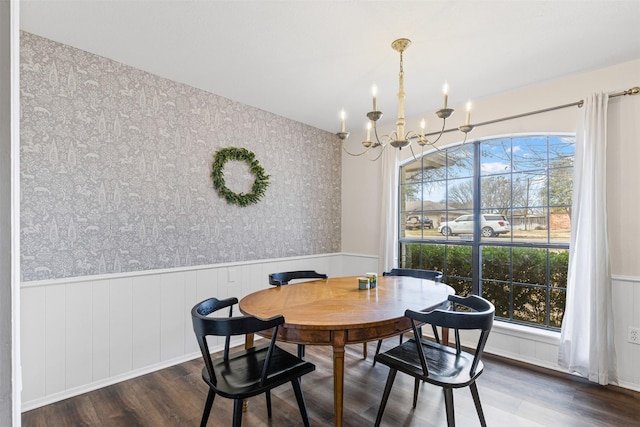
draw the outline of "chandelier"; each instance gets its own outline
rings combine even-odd
[[[391,43],[391,47],[400,54],[399,88],[398,95],[398,114],[396,122],[396,130],[386,135],[378,136],[377,122],[384,115],[377,107],[377,88],[374,83],[372,88],[373,102],[373,109],[366,115],[368,119],[366,140],[362,141],[364,151],[357,153],[349,152],[345,145],[345,140],[350,136],[345,127],[345,111],[341,110],[341,131],[336,134],[341,140],[343,148],[346,153],[353,156],[359,156],[369,152],[374,149],[380,149],[374,159],[369,156],[370,160],[377,160],[387,146],[400,149],[409,146],[415,159],[415,154],[410,145],[414,139],[420,147],[431,146],[437,149],[434,145],[445,132],[446,119],[453,115],[454,109],[448,107],[448,83],[444,83],[443,88],[444,100],[443,107],[435,113],[442,122],[442,127],[439,132],[425,133],[426,122],[423,118],[420,124],[422,130],[418,133],[413,131],[405,132],[405,120],[404,101],[405,97],[404,86],[403,53],[411,43],[410,39],[400,38]],[[465,134],[463,143],[466,142],[467,134],[475,127],[470,122],[471,101],[467,104],[466,123],[457,129]],[[426,136],[437,136],[430,141]],[[373,142],[371,138],[372,132],[374,137]]]

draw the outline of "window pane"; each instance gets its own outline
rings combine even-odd
[[[425,173],[429,173],[440,169],[444,171],[446,166],[446,151],[435,151],[422,157],[422,163]]]
[[[420,159],[409,163],[405,165],[401,168],[400,179],[400,184],[411,183],[417,183],[422,181],[422,171]]]
[[[483,280],[482,291],[482,296],[494,304],[495,308],[495,316],[507,319],[509,319],[510,305],[510,296],[509,285],[503,283]]]
[[[547,250],[535,248],[513,248],[512,267],[513,281],[528,284],[546,285]]]
[[[448,179],[464,177],[473,177],[473,144],[466,144],[462,146],[455,148],[451,151],[449,151],[447,158],[447,177]]]
[[[406,267],[411,266],[419,265],[420,261],[420,256],[421,244],[411,243],[409,244],[401,244],[400,264],[402,267],[411,268],[416,268],[414,267]]]
[[[541,325],[546,325],[546,292],[545,288],[541,288],[515,285],[513,289],[513,319],[525,322]]]
[[[413,231],[411,224],[412,225],[411,219],[413,214],[409,213],[406,212],[401,214],[402,218],[403,218],[400,223],[401,224],[400,231],[401,237],[410,237],[415,235],[416,234],[411,232]]]
[[[443,245],[422,245],[422,260],[421,264],[419,268],[424,269],[431,270],[444,271],[445,259],[445,253],[446,247]]]
[[[446,181],[426,181],[423,186],[423,190],[424,210],[437,210],[444,211],[445,207],[446,187]]]
[[[448,276],[453,276],[471,278],[472,274],[472,248],[469,246],[447,245],[446,248],[446,266],[444,273]]]
[[[572,136],[548,136],[550,165],[552,167],[557,167],[556,162],[565,166],[573,167],[573,163],[575,154],[575,138]]]
[[[559,289],[550,289],[550,305],[549,322],[549,326],[557,328],[561,327],[566,304],[566,291]]]
[[[401,259],[400,266],[403,268],[426,269],[431,270],[444,271],[445,259],[445,245],[421,244],[406,244],[402,246],[403,255]]]
[[[504,174],[500,175],[494,175],[483,177],[481,179],[481,208],[486,209],[507,209],[511,207],[511,178],[510,174]]]
[[[566,288],[567,284],[569,250],[554,249],[549,251],[550,279],[550,287]]]
[[[509,239],[512,231],[512,227],[508,217],[509,213],[509,210],[490,209],[492,210],[485,210],[481,211],[481,224],[480,231],[482,241],[494,241],[500,238],[504,239],[505,238]]]
[[[512,218],[513,241],[521,242],[530,242],[545,243],[549,241],[548,209],[536,208],[514,210]]]
[[[511,170],[511,143],[510,139],[495,139],[497,140],[484,141],[481,145],[481,175],[487,175],[508,172]]]
[[[530,208],[540,206],[546,206],[547,179],[544,171],[539,172],[519,173],[513,173],[511,182],[512,188],[513,208],[519,210],[518,214],[523,214],[523,211]]]
[[[473,181],[470,177],[465,179],[450,179],[448,182],[448,194],[447,205],[448,209],[472,209],[473,205]]]
[[[422,185],[418,184],[407,184],[405,185],[401,185],[400,190],[401,210],[409,210],[417,208],[421,208]]]
[[[483,280],[491,280],[510,281],[511,277],[510,269],[511,265],[511,250],[507,247],[496,247],[486,246],[482,248],[482,276]]]
[[[573,172],[573,168],[562,167],[550,169],[549,174],[548,202],[550,206],[571,208],[572,200]],[[546,188],[542,194],[544,199],[548,198]]]
[[[404,236],[415,239],[432,238],[439,238],[443,237],[437,232],[437,221],[432,213],[427,213],[423,211],[413,211],[404,213],[405,219],[401,229],[404,233]]]
[[[553,243],[564,243],[568,245],[570,241],[571,227],[570,209],[552,209],[549,216],[550,240]]]
[[[525,138],[514,138],[512,141],[512,150],[513,168],[514,172],[518,172],[536,170],[544,170],[547,166],[547,137],[527,137]]]

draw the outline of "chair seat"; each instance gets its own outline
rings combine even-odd
[[[458,388],[465,387],[472,383],[483,371],[483,365],[480,361],[474,375],[469,374],[474,359],[473,355],[463,351],[456,356],[456,349],[426,340],[421,340],[428,367],[428,375],[424,376],[416,345],[413,338],[403,344],[375,357],[376,361],[397,370],[408,374],[433,384],[447,388]]]
[[[217,384],[211,383],[206,367],[202,371],[202,379],[219,394],[230,399],[246,398],[260,394],[280,385],[291,381],[291,379],[311,372],[316,368],[313,364],[304,361],[274,345],[268,370],[267,379],[261,386],[260,381],[264,362],[267,355],[269,345],[265,344],[230,354],[228,360],[218,359],[212,360],[214,372],[217,379]]]

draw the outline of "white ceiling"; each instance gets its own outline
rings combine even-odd
[[[391,1],[199,1],[177,0],[171,1],[21,0],[20,7],[22,29],[168,78],[332,132],[339,131],[339,110],[344,107],[348,113],[348,130],[364,128],[366,112],[371,109],[370,86],[376,81],[380,92],[378,104],[388,120],[395,117],[398,67],[398,54],[390,48],[391,41],[401,37],[409,38],[414,42],[405,54],[406,117],[430,114],[440,108],[442,83],[447,80],[450,86],[450,103],[455,105],[563,76],[640,58],[640,0],[619,0]]]

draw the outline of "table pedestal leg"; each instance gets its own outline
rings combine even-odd
[[[343,418],[343,404],[344,382],[344,367],[345,345],[345,331],[334,331],[332,339],[333,355],[334,388],[334,425],[337,427],[341,427]]]

